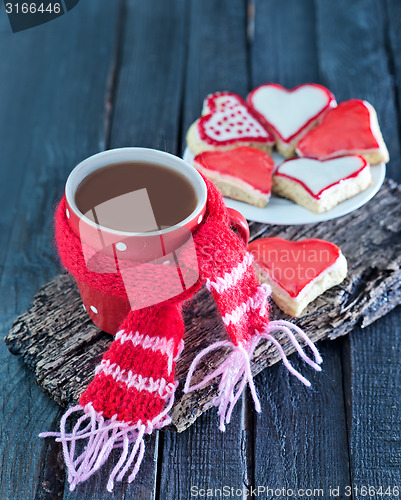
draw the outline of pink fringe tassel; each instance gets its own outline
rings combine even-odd
[[[56,437],[56,441],[61,442],[70,485],[70,491],[74,490],[78,484],[85,481],[98,470],[105,463],[113,449],[122,449],[119,459],[109,476],[107,486],[109,493],[113,490],[115,480],[122,481],[130,467],[134,464],[132,471],[128,478],[128,483],[132,482],[139,470],[145,451],[144,435],[169,424],[172,420],[167,415],[174,403],[174,393],[172,393],[169,402],[163,412],[150,422],[145,425],[139,421],[135,425],[125,422],[118,421],[116,415],[109,419],[105,419],[101,413],[96,412],[91,404],[87,404],[84,408],[80,405],[68,409],[61,419],[60,424],[60,432],[46,432],[39,434],[39,437]],[[68,417],[75,413],[84,411],[84,413],[77,421],[70,434],[66,432],[66,424]],[[76,458],[75,455],[77,442],[81,440],[88,440],[83,450]],[[86,420],[90,421],[81,429]]]
[[[196,356],[191,364],[186,380],[184,388],[185,393],[191,392],[204,387],[212,380],[221,375],[218,390],[219,394],[213,404],[218,407],[220,419],[219,429],[224,432],[231,418],[232,412],[246,385],[248,383],[257,413],[261,411],[260,403],[256,391],[251,371],[250,361],[260,340],[265,339],[273,343],[277,349],[287,369],[308,387],[312,384],[300,374],[289,362],[280,343],[271,335],[282,330],[289,338],[303,360],[317,371],[321,371],[322,358],[313,343],[301,329],[289,322],[282,320],[277,320],[269,323],[263,331],[256,335],[245,345],[234,345],[228,341],[222,341],[214,343],[203,350]],[[226,359],[210,374],[197,384],[191,386],[191,380],[200,360],[212,351],[223,347],[228,347],[233,350]],[[315,361],[309,358],[299,343],[292,330],[299,335],[312,351]],[[240,383],[236,392],[234,388]]]

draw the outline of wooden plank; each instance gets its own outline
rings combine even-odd
[[[375,339],[368,353],[368,363],[363,363],[366,351],[364,347],[363,336],[365,332],[357,331],[350,340],[350,348],[353,354],[351,361],[353,365],[350,388],[361,386],[362,390],[361,397],[355,397],[350,390],[349,397],[353,407],[352,418],[351,448],[356,483],[362,485],[374,480],[376,488],[401,485],[401,465],[400,452],[398,444],[401,438],[401,408],[398,403],[401,398],[401,390],[397,379],[400,373],[400,336],[401,310],[398,308],[380,323],[368,327],[368,333]],[[401,144],[401,52],[401,35],[399,27],[401,20],[401,4],[393,0],[387,0],[384,11],[385,20],[384,27],[384,35],[387,41],[387,55],[389,59],[389,71],[391,72],[396,93],[396,104],[398,123],[398,137]],[[358,453],[359,446],[362,449],[380,449],[381,453],[375,456]],[[372,428],[372,433],[364,433],[363,428]],[[381,403],[371,405],[373,400]],[[376,369],[370,371],[372,364]],[[389,386],[389,381],[395,381]]]
[[[246,45],[246,14],[244,4],[241,0],[214,2],[210,0],[199,2],[192,0],[189,24],[189,32],[187,65],[187,73],[182,125],[184,148],[185,134],[190,125],[199,117],[205,97],[210,93],[225,90],[231,91],[246,97],[248,90],[248,76],[247,69],[248,65]],[[201,23],[200,19],[205,19]]]
[[[255,434],[256,452],[255,481],[257,485],[268,485],[271,489],[284,488],[291,499],[290,490],[295,492],[296,499],[298,489],[323,489],[324,495],[316,492],[312,498],[329,498],[329,487],[340,486],[342,492],[349,483],[347,435],[344,416],[345,412],[343,394],[340,376],[342,372],[341,362],[342,342],[332,342],[324,341],[318,346],[324,360],[321,373],[313,373],[293,355],[291,362],[296,369],[301,371],[312,383],[311,388],[303,387],[280,363],[264,371],[257,379],[257,386],[261,397],[262,415],[256,417]],[[275,498],[270,495],[265,498]]]
[[[341,358],[341,341],[330,345],[326,342],[319,346],[324,359],[323,372],[313,376],[296,355],[291,358],[291,363],[311,380],[313,385],[311,390],[306,389],[280,366],[265,371],[257,381],[257,387],[261,396],[262,414],[255,416],[255,484],[290,489],[327,487],[331,484],[344,485],[349,483],[346,422],[343,402],[344,396],[341,384],[342,375]],[[255,36],[251,49],[252,87],[267,82],[276,82],[290,88],[302,83],[313,82],[322,83],[319,72],[315,32],[315,7],[313,1],[286,0],[278,2],[260,0],[255,2]],[[341,225],[350,223],[350,217],[328,224],[324,223],[311,227],[305,226],[277,228],[283,237],[294,240],[314,235],[340,244],[352,267],[355,247],[351,251],[348,233],[338,234]],[[336,327],[330,332],[330,322],[342,317],[341,311],[347,308],[342,305],[332,317],[328,308],[324,307],[307,321],[307,331],[314,336],[314,332],[321,331],[321,322],[328,321],[326,335],[336,335]],[[252,224],[252,236],[256,238],[270,233],[263,224]],[[357,314],[354,310],[355,317],[344,319],[343,325],[348,332],[352,327],[347,321],[356,319]],[[338,289],[332,293],[339,295]],[[352,282],[352,269],[349,277]],[[330,473],[326,464],[330,464]],[[324,498],[328,497],[327,490]]]
[[[109,117],[109,148],[130,146],[151,147],[175,153],[177,149],[181,98],[184,73],[185,38],[186,30],[185,2],[181,0],[168,3],[162,0],[143,2],[135,0],[127,2],[124,14],[123,40],[119,51],[115,79],[115,89],[111,97]],[[145,457],[139,475],[132,485],[124,482],[114,488],[124,498],[146,499],[156,497],[156,463],[159,450],[159,433],[154,433],[147,439]],[[84,484],[75,492],[66,494],[64,498],[69,500],[82,498],[83,493],[88,498],[103,498],[108,495],[106,491],[107,473],[114,465],[114,461],[107,464],[106,468],[92,480]],[[90,371],[92,379],[95,365],[110,344],[110,337],[103,334],[101,343],[90,346],[93,340],[88,340],[89,350],[79,357],[78,363]],[[84,337],[94,332],[89,328],[80,332]],[[73,373],[67,370],[62,373],[67,380]],[[85,384],[79,383],[80,394],[85,389],[88,379]]]
[[[164,150],[176,154],[177,150],[180,121],[181,101],[183,90],[186,47],[187,23],[187,8],[185,0],[176,0],[172,2],[157,0],[146,2],[135,0],[127,3],[124,43],[121,54],[121,69],[118,74],[115,100],[112,113],[110,143],[109,147],[139,146]]]
[[[134,482],[130,484],[126,481],[116,482],[112,494],[124,500],[137,499],[151,499],[155,498],[156,469],[157,471],[156,459],[159,446],[159,438],[157,433],[153,436],[145,438],[146,452],[139,472]],[[110,498],[110,493],[106,490],[109,474],[118,461],[119,455],[113,452],[107,462],[98,473],[85,482],[77,486],[75,492],[70,492],[68,488],[68,482],[65,486],[64,499],[74,499],[78,500],[85,499],[97,500]]]
[[[343,382],[346,396],[349,430],[350,467],[353,487],[358,488],[365,486],[394,486],[399,484],[399,449],[395,444],[400,438],[400,414],[396,402],[401,396],[398,380],[394,375],[399,369],[399,361],[395,354],[395,348],[399,344],[401,315],[398,309],[388,317],[362,332],[358,329],[349,337],[343,357],[344,375]],[[388,166],[388,175],[400,180],[400,165],[399,120],[393,86],[393,76],[389,70],[391,66],[391,55],[386,51],[388,34],[382,8],[382,1],[351,2],[341,1],[335,5],[325,2],[317,2],[317,25],[320,67],[330,88],[341,100],[357,96],[369,100],[376,108],[384,136],[390,151],[391,160]],[[377,207],[374,224],[380,224],[381,214]],[[355,498],[362,495],[354,490],[353,494]]]
[[[400,351],[401,347],[400,325],[401,319],[401,308],[399,307],[381,320],[365,329],[356,329],[348,340],[344,357],[349,373],[345,381],[345,387],[349,409],[351,469],[354,487],[359,489],[359,496],[361,496],[361,487],[368,485],[373,486],[377,492],[381,486],[384,492],[390,487],[391,491],[389,498],[398,496],[396,490],[401,483],[401,454],[399,444],[401,440],[401,389],[400,385],[401,369]],[[353,495],[357,498],[355,489]],[[377,494],[377,499],[382,496]]]
[[[221,488],[226,485],[237,490],[242,490],[246,477],[247,462],[245,454],[244,444],[247,438],[247,432],[241,423],[241,405],[237,405],[232,415],[232,420],[225,433],[220,432],[218,428],[218,419],[214,411],[203,414],[187,432],[177,433],[166,432],[164,436],[159,498],[162,500],[183,499],[200,496],[202,490]],[[217,493],[215,498],[219,498]]]
[[[186,76],[182,115],[182,142],[184,142],[186,131],[190,125],[200,114],[203,99],[210,93],[220,90],[229,90],[245,95],[247,91],[246,12],[243,0],[205,1],[191,0],[188,21],[188,42]],[[232,422],[224,434],[219,431],[217,415],[215,411],[201,417],[190,431],[179,434],[169,433],[164,436],[163,454],[161,458],[159,497],[163,500],[187,499],[191,497],[191,486],[203,487],[219,487],[225,482],[242,489],[243,478],[246,474],[246,457],[241,451],[241,441],[246,432],[242,430],[241,419],[241,403],[233,416]],[[193,301],[187,313],[186,345],[193,345],[198,352],[211,341],[212,337],[225,338],[225,333],[221,323],[220,316],[208,294],[201,292],[200,300]],[[181,410],[186,413],[193,412],[194,418],[203,412],[189,404],[193,396],[184,399],[180,393],[179,397],[184,405]],[[177,367],[177,375],[181,387],[188,368],[185,359]],[[180,422],[180,405],[173,412],[173,418],[181,429],[188,427],[188,422]]]
[[[315,33],[315,12],[313,0],[304,0],[300,2],[296,0],[285,0],[278,5],[274,1],[255,0],[254,5],[255,16],[254,33],[254,38],[250,48],[251,84],[252,88],[267,82],[276,82],[289,88],[305,83],[314,82],[319,79]]]
[[[52,245],[52,212],[55,199],[61,195],[66,175],[79,160],[103,147],[104,143],[103,117],[108,75],[112,64],[116,31],[117,3],[109,3],[100,10],[96,1],[85,1],[68,14],[41,27],[15,34],[11,33],[4,10],[0,16],[0,43],[2,50],[0,66],[0,127],[2,166],[2,181],[0,185],[0,262],[1,276],[0,299],[0,326],[4,336],[16,315],[21,313],[30,302],[37,288],[57,272],[58,268]],[[18,360],[10,356],[3,341],[0,346],[0,385],[2,415],[0,423],[1,498],[48,499],[60,498],[63,493],[65,476],[63,464],[58,461],[59,445],[38,438],[38,433],[55,427],[60,416],[60,409],[34,384],[34,378]]]
[[[381,4],[384,21],[383,26],[383,33],[386,45],[387,65],[390,73],[395,94],[395,99],[394,101],[398,120],[397,127],[398,141],[401,145],[401,125],[400,121],[401,111],[401,53],[400,49],[401,45],[401,32],[400,28],[401,20],[401,4],[396,0],[387,0]],[[400,160],[393,157],[391,162],[395,161],[399,168],[395,167],[391,170],[391,175],[397,180],[401,179],[400,164]]]

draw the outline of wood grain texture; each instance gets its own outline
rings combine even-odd
[[[255,13],[254,36],[250,49],[251,88],[267,82],[276,82],[286,87],[291,88],[297,85],[319,80],[315,32],[315,12],[313,0],[304,0],[300,2],[296,0],[285,0],[278,5],[275,1],[255,0],[254,5]]]
[[[388,70],[390,74],[395,95],[394,102],[394,107],[397,113],[398,122],[394,127],[394,134],[397,134],[399,144],[401,144],[401,125],[400,121],[401,111],[401,53],[400,49],[401,45],[401,3],[396,0],[387,0],[380,4],[384,21],[383,28],[383,32],[386,50]],[[399,182],[401,181],[401,163],[400,159],[396,157],[392,157],[392,164],[394,163],[391,173],[392,177]]]
[[[401,260],[401,222],[398,215],[401,186],[388,180],[374,200],[361,209],[342,218],[308,226],[275,226],[268,229],[264,228],[263,236],[278,236],[295,240],[306,238],[324,237],[340,246],[348,260],[349,269],[348,276],[342,284],[328,291],[309,305],[304,316],[296,321],[314,341],[326,338],[332,339],[348,333],[357,325],[365,327],[387,313],[400,302],[401,294],[400,266]],[[5,341],[14,354],[21,355],[30,368],[34,370],[38,383],[62,405],[74,404],[92,376],[93,371],[102,354],[111,342],[111,338],[93,326],[81,306],[79,296],[71,277],[62,274],[50,282],[38,293],[32,307],[16,321]],[[182,383],[193,357],[205,346],[224,337],[224,329],[215,305],[204,288],[185,307],[186,335],[185,339],[186,347],[177,365],[177,379]],[[174,424],[180,432],[188,427],[209,405],[216,388],[212,383],[207,389],[186,395],[179,394],[172,415]],[[265,367],[279,361],[279,356],[270,344],[260,344],[255,354],[254,373],[258,373]],[[211,356],[200,368],[199,379],[222,359],[219,354]],[[282,335],[280,339],[287,353],[293,352],[293,346]],[[273,317],[286,317],[277,308],[273,307]]]
[[[36,290],[59,270],[52,244],[52,213],[55,200],[61,195],[67,174],[79,160],[97,151],[104,146],[104,106],[108,77],[112,63],[116,33],[117,3],[110,3],[100,12],[96,1],[87,1],[66,15],[43,26],[15,34],[11,32],[3,8],[0,17],[0,42],[2,53],[0,64],[0,133],[1,140],[0,227],[0,324],[3,338],[16,315],[21,313],[31,301]],[[0,392],[1,396],[0,443],[0,499],[53,499],[62,497],[65,478],[64,466],[59,459],[60,445],[38,438],[39,432],[55,427],[61,414],[59,408],[35,385],[33,377],[17,359],[10,357],[5,344],[0,342]]]
[[[123,14],[124,19],[121,34],[121,44],[118,51],[112,91],[109,103],[108,148],[131,146],[156,148],[176,153],[178,143],[180,111],[185,62],[186,16],[186,3],[182,0],[171,2],[156,0],[149,2],[136,0],[126,2]],[[123,498],[134,498],[138,500],[152,499],[156,497],[158,487],[156,483],[158,455],[161,453],[159,433],[153,433],[146,441],[145,457],[138,477],[132,485],[125,482],[116,485],[115,492]],[[82,375],[89,369],[93,374],[94,362],[98,361],[110,343],[109,337],[103,334],[99,344],[92,336],[94,330],[90,327],[81,332],[86,338],[88,350],[74,358],[74,338],[67,337],[70,353]],[[102,498],[110,496],[106,490],[107,473],[114,467],[118,454],[114,459],[106,464],[102,470],[72,494],[65,494],[66,499],[80,498],[84,495],[89,498]],[[64,381],[73,380],[83,393],[85,379],[69,368],[65,366],[62,375]],[[47,374],[47,380],[51,380],[51,374]]]
[[[290,489],[329,486],[331,480],[335,485],[349,484],[349,464],[343,390],[338,381],[342,381],[341,351],[342,341],[333,343],[324,342],[319,348],[324,359],[323,373],[312,374],[298,357],[291,357],[291,363],[312,382],[312,389],[307,389],[287,373],[282,365],[274,366],[255,380],[262,400],[262,414],[254,416],[254,440],[255,460],[254,483]],[[313,0],[304,2],[285,0],[280,3],[260,0],[255,2],[255,35],[251,50],[252,86],[267,82],[277,82],[289,88],[308,82],[326,83],[320,76],[316,34],[316,12]],[[350,239],[346,233],[337,234],[339,227],[346,222],[340,218],[334,227],[326,233],[327,225],[323,224],[312,229],[308,226],[293,228],[278,228],[280,235],[291,240],[313,235],[344,245]],[[308,331],[320,330],[322,319],[330,308],[325,308],[308,321]],[[262,224],[251,223],[252,238],[257,238],[272,233]],[[347,322],[340,307],[334,311],[329,323],[338,319],[345,326]],[[343,249],[348,259],[353,255],[353,250],[349,247]],[[330,325],[326,333],[330,333]]]
[[[246,6],[244,0],[225,0],[217,2],[213,0],[191,0],[188,21],[188,32],[186,76],[181,119],[182,133],[181,140],[183,144],[186,131],[191,123],[199,116],[203,100],[208,93],[220,90],[229,90],[246,95],[248,82],[246,35]],[[247,469],[247,461],[253,457],[247,457],[242,448],[242,444],[246,438],[246,430],[242,428],[241,415],[242,406],[240,401],[231,422],[224,434],[219,431],[217,413],[213,411],[203,415],[188,432],[178,433],[165,433],[164,438],[163,453],[160,464],[159,498],[163,500],[185,500],[191,497],[191,486],[206,487],[217,487],[223,484],[231,484],[241,488]],[[222,324],[214,303],[206,291],[202,291],[198,299],[188,304],[186,312],[186,344],[196,347],[189,355],[193,358],[202,346],[206,347],[211,339],[210,334],[218,338],[226,338]],[[197,396],[192,395],[185,400],[180,393],[179,397],[185,406],[176,408],[173,413],[173,417],[181,431],[190,424],[179,415],[193,413],[192,420],[203,411],[190,404]],[[188,365],[185,359],[177,367],[177,376],[182,381],[187,373]],[[205,390],[205,395],[211,391]]]
[[[400,326],[401,308],[399,307],[381,320],[362,330],[357,328],[347,340],[345,354],[348,359],[349,383],[346,387],[347,399],[349,404],[350,446],[351,472],[354,486],[361,487],[365,485],[371,485],[378,489],[382,486],[384,491],[390,486],[392,496],[398,496],[393,488],[401,485],[401,452],[399,444],[401,439],[401,361],[400,357],[401,345]]]
[[[189,32],[185,92],[182,117],[182,152],[185,146],[185,134],[191,123],[199,117],[205,97],[210,93],[225,90],[232,91],[245,97],[249,89],[248,72],[246,21],[245,3],[241,0],[227,0],[216,2],[212,0],[201,1],[191,0],[191,5],[189,23]]]
[[[263,372],[256,380],[261,399],[262,413],[255,417],[255,483],[277,488],[296,491],[300,488],[323,488],[325,492],[324,498],[329,498],[328,491],[329,487],[335,485],[343,488],[350,483],[347,431],[344,418],[345,412],[341,380],[342,371],[341,362],[342,342],[330,342],[326,340],[319,344],[319,350],[324,360],[321,373],[313,373],[293,357],[290,362],[312,382],[311,388],[303,387],[280,363]]]
[[[349,430],[350,472],[353,486],[358,487],[369,485],[385,487],[399,485],[399,450],[394,444],[400,437],[400,422],[398,409],[391,406],[401,397],[399,381],[395,375],[400,365],[393,354],[399,343],[400,329],[401,314],[399,310],[363,331],[357,328],[345,343],[342,359],[344,370],[343,386],[345,391]],[[387,171],[389,176],[400,179],[400,169],[399,116],[394,88],[394,56],[389,49],[389,37],[399,30],[396,13],[386,15],[385,2],[370,0],[366,2],[337,2],[335,8],[328,2],[317,2],[317,27],[320,65],[328,85],[341,100],[356,96],[365,98],[375,106],[384,137],[389,148],[391,158]],[[382,214],[379,209],[371,225],[381,224]],[[385,307],[385,303],[378,302],[377,308]],[[380,281],[375,285],[380,287]]]
[[[115,99],[113,105],[109,148],[131,146],[148,147],[177,153],[186,55],[187,25],[187,3],[183,0],[168,2],[157,0],[146,2],[135,0],[126,2],[124,38],[116,81]]]

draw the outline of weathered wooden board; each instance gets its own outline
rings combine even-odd
[[[186,132],[190,125],[199,115],[203,100],[208,93],[221,89],[225,89],[245,95],[248,89],[246,18],[247,14],[246,3],[242,0],[188,0],[189,9],[187,21],[188,42],[186,48],[185,88],[182,96],[182,113],[180,119],[179,156],[183,151]],[[224,434],[218,429],[216,412],[205,412],[186,433],[160,433],[163,446],[160,463],[159,494],[161,500],[190,499],[190,490],[192,485],[214,485],[229,484],[240,488],[247,475],[248,462],[253,462],[253,454],[244,452],[243,443],[247,433],[243,428],[243,401],[239,401],[231,422]]]
[[[169,2],[162,0],[143,1],[139,0],[122,1],[123,9],[115,69],[108,107],[107,148],[114,148],[130,146],[158,148],[176,153],[179,139],[180,117],[185,71],[187,24],[186,20],[188,7],[185,0],[176,0]],[[158,498],[158,464],[163,453],[162,449],[161,434],[156,432],[146,438],[146,450],[140,473],[132,485],[125,481],[121,484],[117,484],[115,489],[117,497],[139,500],[153,500]],[[73,492],[66,491],[62,500],[78,500],[89,498],[98,500],[111,497],[106,489],[107,478],[119,458],[116,452],[110,460],[103,466],[101,471]],[[81,364],[85,366],[85,358],[81,357]],[[68,371],[63,375],[68,377]]]
[[[386,64],[391,77],[391,81],[395,94],[392,100],[394,107],[397,111],[398,120],[400,120],[401,102],[401,28],[401,3],[397,0],[386,0],[385,2],[381,2],[380,5],[382,12],[384,38],[386,42],[386,53],[387,59]],[[401,155],[397,153],[397,147],[390,144],[389,149],[391,156],[390,176],[398,182],[401,182]],[[393,127],[394,141],[400,143],[401,138],[400,133],[400,125]],[[386,92],[380,92],[382,99],[386,100]],[[378,81],[382,77],[376,72]],[[375,43],[376,50],[379,50],[378,45]],[[398,151],[401,149],[398,144]],[[388,128],[391,129],[390,123]]]
[[[316,27],[320,70],[326,84],[340,100],[358,97],[366,99],[374,105],[377,111],[382,132],[390,153],[390,161],[386,167],[388,176],[400,183],[401,177],[399,84],[400,68],[400,1],[356,0],[352,2],[338,0],[335,6],[330,2],[316,2]],[[353,490],[354,498],[360,497],[360,488],[366,485],[386,488],[401,484],[400,450],[398,444],[401,439],[401,409],[397,402],[401,399],[399,346],[400,338],[401,311],[398,307],[393,313],[365,330],[356,329],[344,342],[342,357],[344,399],[347,413],[350,484],[359,491]],[[377,307],[383,307],[379,301]]]
[[[268,229],[263,225],[263,236],[279,236],[295,240],[310,237],[325,238],[339,245],[348,259],[349,273],[343,284],[331,289],[309,306],[304,316],[296,321],[314,341],[346,335],[356,325],[365,327],[391,310],[401,301],[401,219],[399,215],[401,187],[392,181],[387,181],[375,199],[357,211],[340,219],[307,226],[274,226]],[[34,372],[38,382],[61,406],[75,403],[92,376],[96,365],[111,342],[111,337],[94,327],[82,309],[79,296],[71,277],[61,274],[39,291],[31,308],[17,319],[5,341],[13,353],[20,355]],[[214,303],[205,290],[201,290],[186,307],[185,315],[186,325],[185,349],[177,365],[177,378],[182,384],[191,361],[199,350],[218,339],[224,338],[224,329]],[[174,425],[178,431],[184,430],[204,411],[211,406],[211,400],[215,394],[216,385],[212,384],[204,389],[187,395],[179,394],[172,414]],[[261,343],[255,353],[253,372],[257,374],[267,366],[275,363],[280,359],[277,352],[269,343]],[[200,366],[198,374],[202,377],[220,362],[223,353],[216,353]],[[293,348],[284,336],[279,338],[287,354],[293,352]],[[285,317],[277,308],[273,307],[272,313],[273,317]],[[258,236],[258,225],[253,225],[254,237]]]
[[[108,2],[100,9],[98,0],[88,0],[58,19],[33,29],[12,34],[3,3],[0,8],[0,115],[1,171],[0,194],[0,334],[3,339],[15,318],[27,308],[38,288],[58,272],[58,265],[52,245],[52,222],[50,217],[55,201],[62,192],[66,177],[73,166],[83,158],[104,148],[104,105],[108,90],[109,73],[114,59],[118,9],[118,2]],[[37,387],[25,366],[11,355],[2,341],[0,347],[0,499],[51,500],[63,497],[65,469],[59,458],[60,444],[38,438],[39,432],[51,428],[60,417],[60,408]]]
[[[253,415],[254,479],[254,485],[282,486],[288,489],[305,488],[318,485],[327,488],[331,483],[341,487],[350,483],[346,413],[344,407],[343,374],[341,354],[343,341],[333,342],[322,342],[319,347],[324,360],[323,373],[314,373],[304,368],[302,360],[294,355],[291,361],[295,367],[306,375],[312,383],[312,389],[304,388],[280,363],[263,372],[255,381],[261,398],[262,413]],[[277,82],[288,88],[307,82],[327,83],[321,77],[319,67],[318,44],[316,33],[316,2],[312,0],[279,0],[255,0],[255,23],[254,38],[250,52],[251,81],[253,87],[266,82]]]

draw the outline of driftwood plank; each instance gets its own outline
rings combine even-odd
[[[296,240],[309,237],[325,238],[338,244],[342,249],[349,262],[349,275],[343,283],[327,292],[308,307],[305,316],[296,321],[314,341],[345,335],[357,325],[364,327],[372,323],[395,307],[401,300],[401,220],[399,216],[401,186],[388,179],[375,199],[357,211],[339,219],[309,226],[285,227],[276,226],[263,231],[264,236],[280,236]],[[60,404],[65,406],[75,402],[92,377],[94,368],[111,342],[111,338],[92,325],[83,310],[72,278],[66,275],[59,275],[39,291],[31,308],[17,319],[6,339],[7,344],[12,352],[21,356],[35,374],[38,383]],[[188,303],[185,311],[186,329],[186,347],[177,365],[177,376],[181,386],[190,363],[199,350],[218,339],[224,338],[224,329],[214,303],[204,288]],[[212,384],[206,388],[188,395],[179,394],[172,414],[174,427],[180,432],[191,425],[198,416],[211,406],[211,400],[216,392],[216,385]],[[269,343],[261,343],[255,353],[253,368],[255,374],[279,360],[279,355]],[[200,379],[220,362],[222,352],[200,365],[198,374]],[[286,338],[279,338],[287,354],[294,350]],[[286,317],[274,306],[271,313],[275,317]]]

